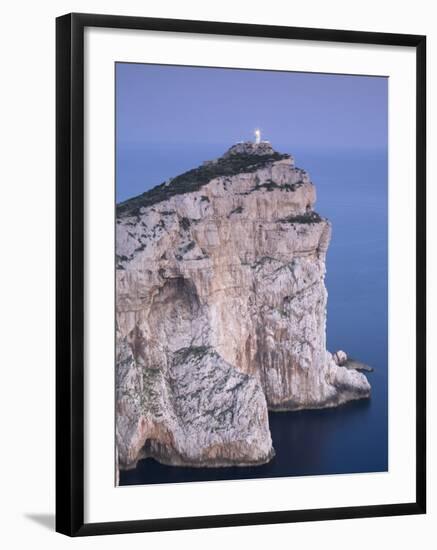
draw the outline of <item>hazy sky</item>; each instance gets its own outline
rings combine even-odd
[[[118,63],[116,67],[117,189],[118,200],[137,194],[180,172],[197,165],[207,158],[218,156],[236,141],[253,139],[253,128],[261,127],[263,139],[268,139],[277,150],[292,153],[296,150],[322,151],[348,149],[358,150],[383,149],[387,148],[387,101],[388,79],[379,77],[372,77],[225,69]]]

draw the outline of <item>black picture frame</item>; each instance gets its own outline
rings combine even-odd
[[[71,536],[77,536],[250,525],[417,514],[426,513],[426,207],[426,125],[426,36],[244,24],[73,13],[56,19],[56,209],[56,274],[57,278],[56,299],[56,531]],[[417,65],[416,82],[416,198],[416,305],[416,498],[414,502],[334,508],[140,520],[100,523],[84,523],[84,237],[84,31],[85,27],[98,27],[222,35],[400,46],[415,49]]]

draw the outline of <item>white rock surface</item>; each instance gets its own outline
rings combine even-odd
[[[269,461],[274,454],[269,430],[265,397],[256,378],[240,372],[227,363],[211,347],[190,347],[181,349],[172,355],[167,368],[145,368],[141,377],[132,355],[118,364],[118,387],[123,389],[117,396],[117,425],[119,461],[124,468],[134,467],[139,458],[150,456],[158,458],[161,462],[174,465],[215,466],[262,464]],[[120,343],[120,349],[126,344]]]
[[[342,350],[339,350],[333,354],[333,358],[335,362],[338,366],[344,366],[348,360],[348,357],[346,353]]]
[[[295,167],[292,157],[275,153],[269,144],[243,144],[232,147],[225,155],[119,206],[117,221],[117,440],[120,467],[132,467],[141,456],[152,456],[165,463],[205,466],[263,463],[273,456],[266,409],[291,410],[334,406],[349,400],[370,396],[370,386],[364,374],[340,367],[326,350],[326,319],[325,258],[331,235],[331,224],[313,211],[316,193],[307,173]]]

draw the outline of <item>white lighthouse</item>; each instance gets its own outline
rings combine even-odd
[[[261,142],[261,133],[260,129],[256,128],[254,132],[255,136],[255,143],[258,144]]]

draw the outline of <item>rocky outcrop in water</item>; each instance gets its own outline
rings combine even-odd
[[[339,365],[326,348],[326,319],[325,258],[331,235],[331,224],[314,211],[315,188],[305,171],[296,167],[291,156],[275,152],[269,143],[238,143],[217,160],[210,161],[118,206],[116,247],[117,323],[116,407],[118,460],[121,468],[133,467],[140,458],[150,456],[164,463],[179,465],[210,466],[261,464],[273,457],[267,410],[293,410],[336,406],[350,400],[369,397],[370,386],[365,375]]]

